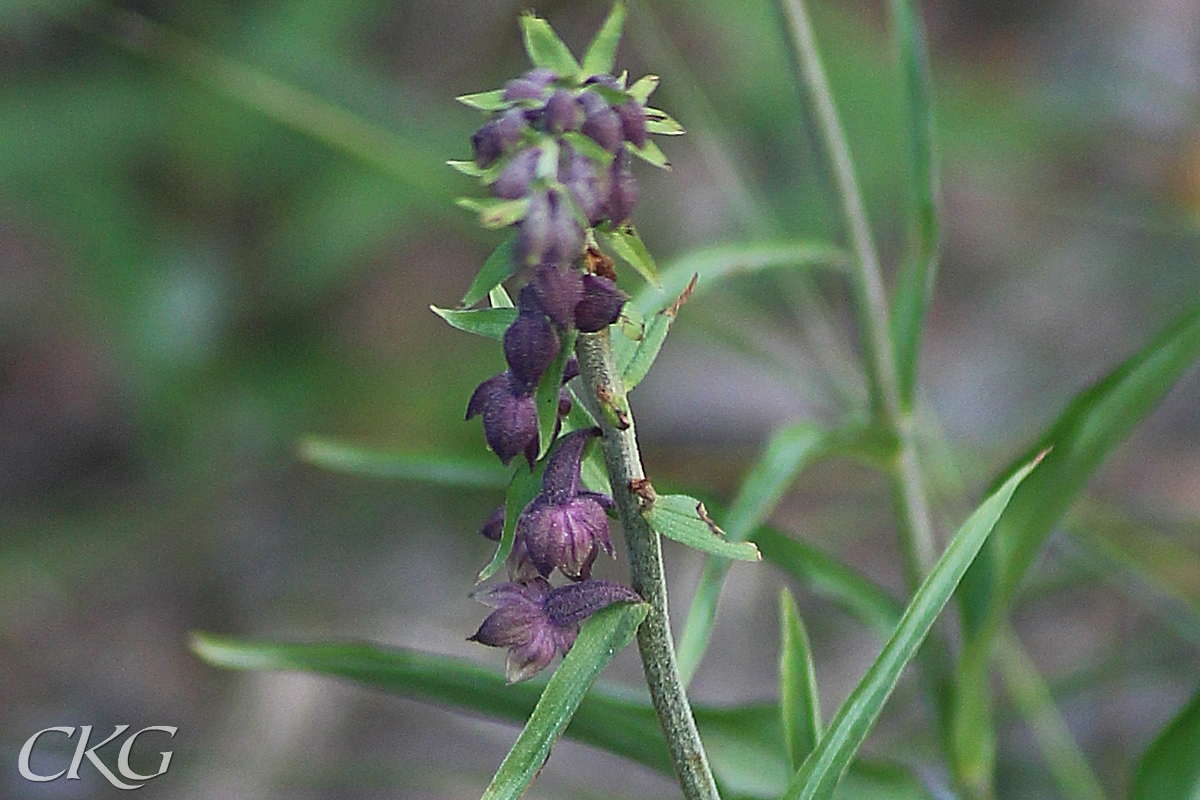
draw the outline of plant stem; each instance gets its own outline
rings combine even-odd
[[[669,623],[666,586],[659,535],[646,523],[631,485],[645,477],[632,420],[627,408],[623,383],[614,366],[608,330],[597,333],[579,335],[576,346],[582,379],[599,412],[596,416],[603,432],[602,446],[616,510],[624,528],[630,564],[632,586],[650,606],[648,615],[638,630],[638,643],[648,686],[684,796],[689,800],[720,800],[678,670]],[[607,412],[614,408],[621,409],[623,427],[618,427]]]
[[[832,170],[843,217],[850,238],[856,269],[852,274],[856,318],[873,415],[897,441],[896,461],[891,472],[891,489],[899,518],[900,535],[910,586],[915,589],[937,559],[937,549],[917,459],[911,414],[901,407],[889,325],[889,308],[876,249],[853,168],[853,162],[819,55],[811,22],[800,0],[781,0],[799,67],[799,77],[812,104],[819,131],[819,137]]]

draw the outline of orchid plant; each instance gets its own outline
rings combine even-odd
[[[257,644],[198,634],[193,646],[204,658],[224,666],[301,669],[344,677],[504,718],[524,718],[524,728],[484,794],[488,800],[521,797],[563,734],[675,775],[687,800],[739,797],[799,799],[871,796],[993,798],[995,739],[990,682],[992,667],[1039,687],[1006,620],[1037,551],[1101,462],[1200,354],[1200,307],[1071,402],[1054,425],[996,478],[992,490],[941,545],[936,537],[917,439],[917,367],[922,326],[936,271],[939,209],[931,94],[921,24],[908,0],[889,2],[909,113],[911,225],[907,251],[889,293],[810,21],[799,0],[781,0],[780,6],[831,175],[844,228],[845,246],[751,246],[660,270],[632,223],[639,197],[637,169],[670,167],[654,137],[683,134],[683,126],[648,102],[659,78],[614,72],[626,9],[618,2],[580,59],[532,12],[519,19],[532,69],[499,89],[457,98],[486,116],[471,141],[474,157],[450,165],[480,182],[489,196],[461,199],[486,228],[508,232],[455,308],[433,310],[456,328],[500,341],[507,369],[481,381],[466,405],[466,419],[481,418],[485,444],[507,470],[505,499],[480,529],[497,547],[473,597],[492,609],[470,640],[508,651],[504,677],[470,663],[423,653],[365,646]],[[659,493],[643,470],[629,394],[648,372],[685,301],[744,266],[830,266],[850,287],[868,402],[832,428],[801,420],[774,435],[727,509],[710,511],[696,496]],[[811,591],[843,606],[885,641],[878,656],[832,717],[822,716],[808,635],[788,589],[780,598],[780,692],[777,704],[715,709],[691,706],[686,687],[704,655],[731,560],[767,561]],[[890,483],[910,593],[902,602],[834,558],[764,524],[800,470],[826,456],[849,453],[878,469]],[[863,759],[858,753],[909,663],[921,673],[942,751],[930,770]],[[1134,783],[1134,798],[1185,798],[1200,774],[1190,737],[1200,725],[1200,705],[1194,700],[1146,754]],[[661,537],[701,550],[707,560],[677,646],[670,627]],[[1069,735],[1045,750],[1065,796],[1102,798],[1099,782]],[[636,637],[650,703],[593,684],[601,670]],[[629,585],[591,577],[598,554],[614,555],[612,521],[619,521],[629,562]],[[359,452],[326,443],[306,450],[311,461],[355,470],[367,462]],[[935,624],[954,596],[958,636]],[[629,266],[645,285],[621,285],[617,264]],[[562,657],[548,681],[529,681]]]

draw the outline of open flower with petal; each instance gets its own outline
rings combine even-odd
[[[481,602],[495,609],[469,639],[490,646],[509,648],[505,674],[509,683],[525,680],[548,666],[557,654],[565,655],[576,640],[581,622],[594,613],[616,602],[638,602],[642,599],[627,587],[608,581],[591,581],[554,588],[544,578],[536,577],[526,583],[514,582],[504,583],[474,596]]]

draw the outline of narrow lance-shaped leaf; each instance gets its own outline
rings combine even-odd
[[[649,97],[659,85],[660,79],[658,75],[648,74],[637,80],[628,88],[628,94],[640,103],[644,105],[647,101]]]
[[[658,312],[644,329],[641,341],[627,353],[627,357],[623,362],[614,348],[614,355],[617,359],[617,369],[621,374],[627,392],[637,386],[647,374],[657,357],[682,304],[686,302],[694,289],[697,275],[669,307]]]
[[[568,48],[554,32],[546,20],[540,18],[531,12],[521,15],[520,24],[527,53],[534,66],[548,69],[560,76],[571,77],[579,74],[580,66]]]
[[[1056,421],[1026,453],[1054,447],[1032,479],[1020,488],[998,526],[994,542],[966,574],[958,597],[966,641],[957,677],[953,756],[960,779],[980,783],[990,779],[995,746],[990,724],[990,693],[988,668],[993,640],[1028,569],[1045,540],[1107,456],[1155,406],[1200,355],[1200,305],[1170,324],[1165,332],[1106,377],[1075,397]]]
[[[625,148],[641,159],[654,166],[664,170],[671,170],[671,165],[666,156],[654,141],[647,139],[644,145],[639,147],[630,142],[626,142]]]
[[[1130,795],[1131,800],[1194,800],[1200,793],[1200,693],[1198,693],[1154,740],[1142,758],[1136,770]]]
[[[620,41],[626,15],[626,8],[624,2],[616,2],[602,26],[593,39],[585,53],[579,75],[582,79],[594,75],[610,73],[615,65],[618,46]]]
[[[802,241],[766,242],[739,245],[724,245],[692,251],[672,259],[661,272],[660,287],[646,287],[635,296],[632,304],[646,316],[670,305],[689,283],[694,276],[698,276],[693,294],[704,293],[729,277],[768,269],[819,266],[826,266],[841,270],[847,262],[844,252],[832,245],[822,242]]]
[[[483,795],[483,800],[519,800],[549,756],[552,746],[562,734],[597,677],[619,651],[629,644],[648,610],[648,605],[639,604],[618,604],[599,611],[584,624],[577,639],[548,683],[524,728]]]
[[[906,407],[910,405],[916,380],[920,343],[927,307],[936,275],[940,229],[938,204],[939,180],[936,159],[936,140],[929,63],[923,27],[918,10],[912,0],[890,0],[893,34],[898,46],[908,123],[910,171],[909,190],[910,217],[907,250],[898,275],[891,324],[900,400]]]
[[[518,316],[515,308],[450,309],[445,309],[430,305],[430,309],[455,329],[501,341],[506,330]]]
[[[473,211],[479,214],[480,223],[484,228],[495,229],[508,227],[525,218],[529,210],[530,198],[524,198],[508,200],[497,198],[478,198],[464,197],[456,200],[456,204],[465,209]]]
[[[654,134],[667,135],[681,135],[685,133],[683,126],[666,112],[655,108],[646,108],[647,120],[647,131]]]
[[[561,347],[556,357],[546,369],[540,379],[535,396],[538,419],[539,437],[539,459],[545,455],[553,443],[554,433],[558,423],[559,399],[566,362],[573,352],[577,331],[573,330],[562,337]]]
[[[519,461],[509,482],[504,501],[505,515],[501,538],[491,560],[477,575],[476,583],[481,583],[494,575],[501,569],[512,550],[515,538],[515,527],[520,514],[541,490],[541,480],[545,467],[544,460],[532,471],[527,469],[523,462]]]
[[[786,587],[781,590],[779,601],[780,625],[780,643],[779,664],[781,715],[787,745],[793,768],[798,768],[818,741],[821,731],[821,717],[812,650],[807,632],[790,592]]]
[[[490,291],[515,274],[520,265],[515,255],[516,237],[513,233],[501,243],[486,260],[462,300],[462,306],[470,307],[488,295]]]
[[[503,99],[504,89],[497,89],[476,93],[461,95],[455,98],[459,102],[481,111],[495,111],[510,107],[513,103]]]
[[[916,653],[943,608],[1020,484],[1038,463],[1036,459],[1021,468],[998,490],[984,501],[960,528],[914,596],[891,637],[859,683],[836,713],[824,735],[790,782],[782,800],[822,800],[830,797],[875,723],[906,666]]]
[[[316,466],[335,471],[375,478],[395,479],[461,488],[495,489],[504,486],[509,478],[494,462],[477,460],[382,451],[322,437],[308,437],[301,442],[298,452],[300,459]]]
[[[721,530],[709,516],[702,503],[694,498],[683,495],[662,495],[655,498],[642,513],[649,524],[660,535],[702,551],[727,559],[757,561],[762,557],[753,543],[729,541]]]
[[[658,286],[660,282],[656,263],[634,228],[630,225],[624,225],[610,231],[596,230],[597,236],[625,262],[635,269],[648,283]]]
[[[741,541],[770,514],[797,474],[820,453],[826,440],[826,432],[811,423],[801,423],[781,430],[772,437],[759,460],[749,472],[725,518],[729,537],[733,541]],[[728,563],[710,559],[706,561],[677,650],[680,673],[686,685],[694,675],[705,652],[715,618],[720,593],[729,568]]]

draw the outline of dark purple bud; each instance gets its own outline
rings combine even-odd
[[[628,297],[615,283],[607,278],[591,274],[585,274],[582,279],[583,287],[583,295],[574,312],[575,325],[581,332],[590,333],[597,332],[616,322],[620,316],[622,308]]]
[[[617,113],[600,97],[601,105],[590,104],[596,109],[592,111],[585,105],[586,116],[581,128],[582,133],[588,136],[609,152],[616,153],[622,145],[624,137],[621,121]],[[597,96],[592,93],[586,92],[582,96]]]
[[[518,199],[525,196],[536,173],[538,162],[542,154],[541,148],[532,147],[518,152],[500,172],[491,188],[493,195],[500,198],[509,199]]]
[[[631,589],[621,584],[605,580],[588,580],[583,582],[565,585],[550,591],[545,602],[549,619],[556,626],[578,625],[593,614],[615,603],[621,602],[642,603],[642,598]]]
[[[542,261],[551,241],[552,210],[548,193],[543,190],[530,195],[530,205],[525,217],[518,224],[518,249],[525,263],[534,264]]]
[[[502,153],[502,148],[499,135],[497,131],[497,120],[492,120],[486,123],[473,134],[471,139],[474,153],[474,160],[478,166],[485,168],[494,163]]]
[[[535,387],[546,369],[558,353],[560,346],[558,334],[536,300],[536,292],[527,285],[520,294],[530,296],[515,320],[504,333],[503,342],[505,358],[513,374],[528,387]],[[534,308],[527,310],[530,304]]]
[[[564,147],[565,165],[560,171],[560,180],[567,188],[576,203],[588,219],[590,224],[594,224],[604,218],[604,198],[607,187],[608,172],[599,167],[591,160],[568,145]],[[598,169],[603,176],[603,180],[597,175]]]
[[[557,193],[550,194],[552,214],[552,226],[551,247],[544,255],[544,259],[556,263],[570,263],[581,255],[584,245],[584,234],[583,227],[575,216],[568,199]]]
[[[631,166],[631,156],[626,152],[622,152],[617,155],[612,166],[610,191],[605,211],[607,217],[615,224],[620,224],[628,220],[633,209],[637,202],[639,193],[636,179]]]
[[[501,584],[488,591],[474,595],[477,600],[495,609],[469,640],[492,646],[509,648],[506,669],[507,681],[512,683],[529,678],[549,665],[557,653],[565,655],[576,640],[581,622],[598,611],[616,602],[640,602],[641,598],[627,587],[608,581],[591,581],[554,588],[543,578],[535,577],[525,582],[513,582]]]
[[[512,108],[503,112],[496,121],[496,132],[502,151],[506,152],[519,143],[528,129],[528,125],[523,110],[519,108]]]
[[[620,119],[624,138],[639,148],[644,147],[647,139],[646,115],[643,106],[635,100],[632,99],[615,107],[616,113]]]
[[[538,422],[535,402],[531,389],[525,385],[509,370],[485,381],[478,386],[469,401],[466,418],[470,419],[482,413],[485,437],[487,443],[505,465],[532,445],[536,450],[538,438]]]
[[[574,309],[583,296],[582,274],[574,266],[543,263],[536,270],[530,283],[533,288],[542,307],[551,320],[561,328],[569,328],[574,322]]]
[[[547,69],[535,69],[518,78],[511,81],[506,85],[503,97],[505,101],[539,100],[543,99],[550,84],[557,76],[551,71]]]
[[[480,530],[480,534],[492,541],[497,542],[501,541],[505,518],[505,505],[501,504],[491,515]]]
[[[581,124],[582,110],[578,104],[573,93],[565,89],[556,89],[547,102],[542,115],[542,119],[546,130],[555,133],[577,130]]]
[[[575,581],[587,579],[601,546],[611,557],[614,553],[608,530],[608,519],[604,509],[595,498],[583,495],[571,497],[561,503],[552,503],[542,494],[524,509],[517,523],[517,535],[523,539],[530,559],[541,575],[548,576],[556,567],[567,577]]]
[[[590,439],[601,434],[599,428],[578,429],[562,437],[556,449],[548,458],[542,480],[542,493],[548,502],[556,503],[564,502],[579,493],[581,465],[584,450]]]

